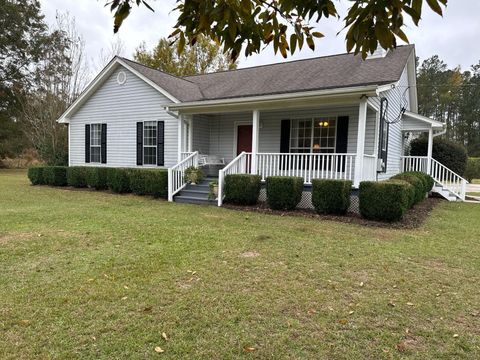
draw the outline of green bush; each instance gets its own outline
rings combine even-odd
[[[322,214],[345,214],[350,206],[350,194],[353,182],[346,180],[313,179],[312,182],[312,203],[317,213]]]
[[[467,164],[466,170],[464,175],[466,179],[470,182],[475,179],[480,179],[480,158],[469,158]]]
[[[89,188],[93,188],[97,190],[104,190],[108,189],[107,180],[108,176],[109,168],[103,167],[86,167],[86,183]]]
[[[29,167],[27,175],[32,185],[40,185],[45,184],[43,176],[43,173],[44,167],[38,166],[34,166],[36,167]]]
[[[292,210],[296,208],[301,199],[303,190],[304,183],[302,177],[276,176],[271,176],[266,179],[267,202],[270,208],[276,210]]]
[[[465,147],[447,140],[436,137],[433,142],[432,157],[453,171],[460,175],[464,174],[467,164],[467,153]],[[410,155],[415,156],[426,156],[428,147],[428,139],[423,136],[411,141],[410,146]]]
[[[45,184],[52,186],[66,186],[67,184],[67,177],[66,175],[67,171],[67,167],[63,166],[45,166],[43,170],[43,177]]]
[[[231,175],[225,175],[225,181],[224,188],[225,202],[240,205],[253,205],[257,203],[260,191],[261,183],[261,177],[257,175],[243,174],[233,174]]]
[[[73,166],[75,167],[68,167],[67,170],[67,183],[68,185],[73,187],[80,188],[87,187],[87,168],[85,167]]]
[[[391,222],[400,220],[408,209],[409,205],[409,189],[413,186],[402,180],[389,180],[380,182],[372,182],[368,181],[360,183],[359,192],[359,206],[361,216],[367,219]]]
[[[414,204],[418,204],[419,203],[425,199],[426,191],[426,186],[427,186],[423,179],[416,175],[409,173],[402,173],[394,176],[392,179],[397,180],[403,180],[411,184],[414,188],[415,189]]]
[[[107,174],[107,185],[110,190],[117,193],[126,193],[131,191],[130,184],[130,178],[129,174],[131,171],[131,169],[121,168],[109,168]]]
[[[129,171],[130,182],[130,186],[131,190],[134,194],[141,195],[149,195],[157,198],[161,197],[163,198],[167,198],[168,192],[168,173],[166,170],[150,169],[133,169]]]
[[[410,172],[406,172],[402,174],[407,174],[415,176],[419,178],[423,182],[424,186],[424,191],[427,193],[431,191],[434,185],[434,179],[429,175],[425,173],[421,172],[416,172],[412,171]]]

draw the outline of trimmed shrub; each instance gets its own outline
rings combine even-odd
[[[86,178],[87,186],[94,189],[99,190],[104,190],[108,189],[107,180],[108,176],[109,168],[103,167],[86,167]]]
[[[80,167],[74,166],[76,167],[68,167],[67,170],[67,184],[70,186],[78,188],[82,188],[87,187],[87,178],[86,180],[87,172],[87,168],[85,167]]]
[[[407,210],[409,206],[408,189],[413,187],[408,182],[401,180],[387,180],[389,181],[376,182],[366,181],[360,183],[359,192],[359,206],[361,216],[367,219],[391,222],[400,220]]]
[[[44,167],[37,166],[35,167],[29,167],[27,175],[32,185],[40,185],[45,184],[43,176],[43,171]]]
[[[233,174],[225,176],[224,192],[225,196],[225,202],[240,205],[253,205],[257,203],[260,191],[261,183],[261,177],[257,175],[243,174]]]
[[[447,140],[436,137],[433,142],[432,157],[453,171],[460,175],[464,174],[467,164],[467,153],[465,147]],[[415,156],[426,156],[428,147],[428,139],[423,136],[411,141],[410,146],[410,155]]]
[[[107,174],[107,185],[110,190],[117,193],[126,193],[131,191],[130,184],[130,178],[129,174],[131,171],[131,169],[121,168],[109,168]]]
[[[406,172],[402,174],[406,174],[411,175],[418,177],[422,181],[424,185],[424,189],[426,193],[430,192],[432,189],[434,185],[434,181],[432,177],[429,175],[425,173],[421,172],[415,172],[411,171],[413,172]]]
[[[148,195],[152,196],[156,198],[162,197],[163,198],[167,198],[168,192],[168,171],[164,170],[150,169],[133,169],[129,171],[130,185],[131,190],[134,194],[141,195]]]
[[[270,208],[276,210],[292,210],[296,208],[301,199],[303,190],[304,183],[302,177],[276,176],[271,176],[266,179],[267,202]]]
[[[345,214],[350,206],[350,194],[353,182],[346,180],[313,179],[312,182],[312,203],[317,213],[322,214]]]
[[[475,179],[480,179],[480,158],[469,158],[467,164],[466,170],[464,175],[466,179],[470,182]]]
[[[397,180],[403,180],[409,183],[413,186],[414,186],[415,191],[414,204],[420,203],[421,201],[425,199],[426,191],[425,192],[426,186],[426,185],[422,179],[416,175],[411,174],[407,173],[402,173],[394,176],[392,179]]]
[[[67,177],[66,175],[67,171],[67,167],[63,166],[45,166],[43,169],[43,177],[45,184],[52,186],[66,186],[67,184]]]

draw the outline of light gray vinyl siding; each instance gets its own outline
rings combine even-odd
[[[388,114],[387,114],[389,121],[397,121],[389,125],[388,154],[387,165],[387,169],[386,173],[378,173],[378,180],[383,180],[392,177],[401,171],[401,157],[403,154],[403,144],[402,119],[398,119],[402,106],[406,106],[406,110],[410,110],[410,105],[409,94],[406,90],[409,85],[408,81],[407,68],[405,67],[397,87],[381,94],[388,99]],[[370,100],[380,107],[380,98],[371,98]]]
[[[349,106],[347,107],[327,107],[311,109],[296,109],[261,111],[260,116],[259,147],[259,152],[270,153],[278,153],[280,150],[280,132],[282,119],[290,119],[310,117],[326,117],[349,116],[347,152],[356,154],[359,106]],[[204,116],[198,115],[194,116],[193,123],[193,150],[202,150],[206,147],[205,140],[205,135],[207,130],[205,126],[205,119],[208,118],[209,129],[209,154],[221,156],[228,162],[232,160],[236,155],[236,127],[241,124],[252,124],[252,112],[243,112],[241,113],[229,113]],[[376,114],[370,110],[367,117],[365,154],[373,154],[374,150]],[[194,138],[200,136],[202,139]]]
[[[202,154],[210,154],[210,126],[209,122],[210,120],[209,116],[205,115],[194,115],[192,123],[193,132],[192,141],[192,146],[194,151],[198,151]]]
[[[70,119],[70,165],[84,165],[118,167],[136,167],[136,122],[143,121],[165,121],[165,167],[173,166],[177,161],[177,120],[165,111],[164,106],[172,102],[151,86],[123,67],[119,66],[101,86],[78,110]],[[85,164],[85,125],[95,123],[107,123],[107,164],[99,164],[95,163]],[[127,79],[125,84],[119,85],[116,79],[119,71],[125,71]]]

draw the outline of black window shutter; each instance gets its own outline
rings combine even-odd
[[[158,121],[157,124],[157,165],[160,166],[164,166],[164,121]]]
[[[339,116],[337,119],[337,129],[336,150],[335,148],[336,153],[348,153],[348,138],[349,116]],[[338,163],[337,170],[343,172],[345,169],[346,156],[344,159]]]
[[[87,124],[85,126],[85,163],[90,163],[90,126],[91,125]]]
[[[137,165],[143,165],[143,122],[137,122],[137,154],[136,152],[137,158]]]
[[[280,146],[280,152],[283,153],[289,153],[290,149],[290,119],[286,119],[281,121],[281,125]]]
[[[106,164],[107,162],[107,124],[102,124],[101,127],[101,163]]]

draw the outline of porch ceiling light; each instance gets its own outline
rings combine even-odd
[[[313,147],[313,149],[320,149],[320,144],[314,144]]]
[[[327,121],[320,121],[319,124],[319,126],[323,127],[327,127],[329,126],[329,122]]]

